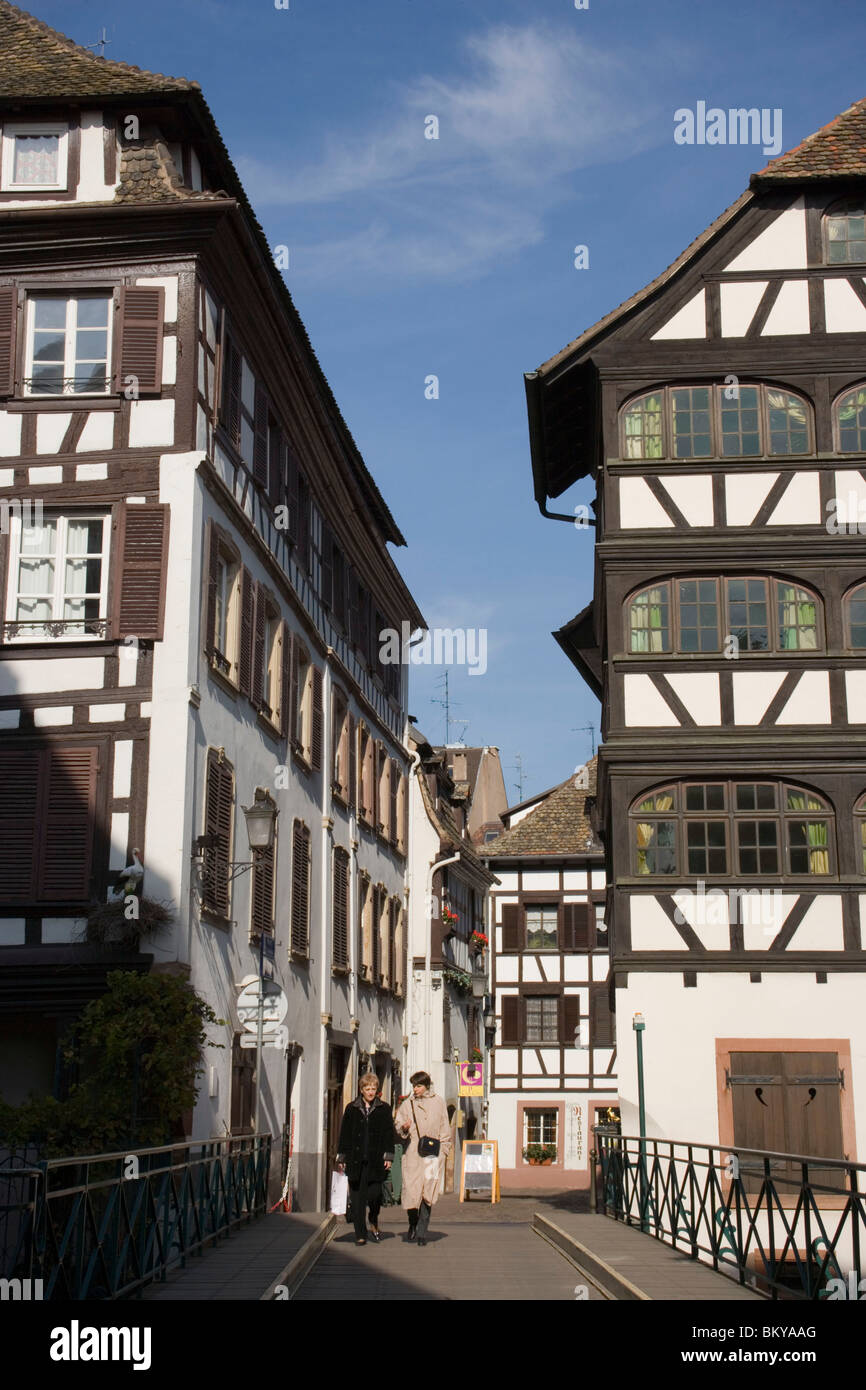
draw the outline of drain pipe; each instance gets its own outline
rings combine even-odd
[[[439,870],[459,861],[462,853],[458,851],[451,857],[433,862],[429,869],[427,879],[427,891],[425,903],[425,974],[424,978],[426,1003],[425,1010],[425,1042],[427,1065],[429,1065],[431,998],[432,989],[431,982],[432,970],[431,966],[432,948],[433,890],[433,877]]]

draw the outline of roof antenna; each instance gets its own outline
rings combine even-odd
[[[522,754],[516,752],[515,757],[515,764],[511,766],[518,772],[518,780],[514,785],[518,788],[519,800],[518,804],[522,804],[523,798],[524,775]]]
[[[574,732],[589,732],[591,739],[591,757],[595,757],[595,732],[593,723],[571,729]]]
[[[83,46],[87,49],[100,49],[98,56],[105,58],[105,48],[111,41],[107,39],[106,30],[103,26],[101,35],[94,44]]]

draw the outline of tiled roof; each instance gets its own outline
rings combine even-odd
[[[596,795],[597,757],[586,763],[588,787],[579,788],[574,774],[556,788],[533,810],[494,841],[483,846],[483,858],[516,857],[539,855],[570,855],[592,853],[601,854],[601,847],[594,838],[585,805],[587,798]]]
[[[792,149],[773,160],[763,169],[752,175],[751,182],[753,186],[800,181],[866,176],[866,99],[861,99]]]
[[[124,63],[97,57],[65,36],[6,0],[0,0],[0,98],[100,98],[129,96],[199,89],[195,82],[154,73]]]

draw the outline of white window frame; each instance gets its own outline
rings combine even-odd
[[[527,941],[525,948],[526,952],[549,952],[561,950],[559,918],[559,910],[556,903],[528,903],[525,908],[526,916],[525,928]],[[532,913],[541,914],[541,922],[540,931],[544,929],[545,914],[553,915],[554,940],[552,945],[532,946],[528,945],[529,925],[529,918]]]
[[[558,1108],[539,1104],[523,1108],[523,1149],[534,1143],[555,1145],[559,1155],[559,1112]],[[542,1124],[542,1138],[533,1139],[529,1138],[529,1125],[530,1117],[538,1113],[553,1115],[553,1138],[543,1137],[543,1121]],[[528,1159],[523,1161],[528,1163]]]
[[[69,131],[68,122],[10,122],[4,124],[2,138],[2,170],[0,174],[0,189],[4,192],[51,192],[66,191],[68,184],[68,163]],[[17,183],[13,181],[15,148],[16,137],[36,135],[58,135],[57,181],[50,184]]]
[[[31,291],[26,298],[25,382],[32,383],[35,330],[35,310],[37,301],[51,298],[65,302],[66,312],[63,377],[64,385],[62,390],[53,392],[37,391],[29,384],[24,387],[24,395],[29,399],[39,399],[103,397],[112,394],[113,328],[114,324],[113,301],[113,291],[98,287],[82,287],[79,292],[58,293]],[[102,295],[107,303],[106,381],[104,390],[77,390],[65,387],[66,380],[72,376],[76,358],[77,311],[74,317],[70,312],[70,304],[79,297]]]
[[[108,614],[108,582],[111,532],[107,524],[110,520],[109,512],[93,511],[79,513],[71,512],[50,512],[44,519],[58,521],[52,617],[38,622],[15,635],[6,635],[6,643],[63,642],[91,642],[104,640],[104,634],[83,631],[77,624],[66,631],[53,635],[44,631],[43,623],[73,623],[57,612],[66,596],[61,584],[67,557],[68,522],[102,521],[102,565],[98,621],[106,621]],[[13,512],[10,516],[10,548],[6,603],[6,623],[28,622],[17,617],[18,600],[21,595],[19,588],[22,529],[22,518]]]
[[[238,654],[240,583],[241,567],[234,553],[221,544],[218,548],[217,571],[218,600],[215,615],[215,631],[211,636],[216,650],[229,664],[229,671],[224,671],[220,662],[214,659],[213,666],[225,677],[237,685],[238,671]],[[219,642],[224,636],[225,650]],[[220,621],[220,604],[222,608],[222,625]]]

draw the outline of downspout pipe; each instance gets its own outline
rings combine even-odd
[[[427,877],[427,892],[425,902],[425,976],[424,980],[426,1007],[426,1014],[428,1022],[425,1034],[426,1054],[429,1058],[430,1045],[429,1030],[429,1020],[431,1013],[432,974],[431,961],[432,956],[433,878],[435,873],[461,860],[461,852],[457,851],[453,856],[432,862]]]

